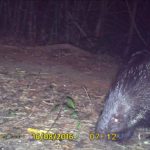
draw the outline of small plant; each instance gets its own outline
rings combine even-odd
[[[71,110],[71,116],[72,118],[77,120],[77,123],[76,128],[78,131],[75,137],[77,140],[79,137],[80,133],[81,123],[79,118],[77,109],[76,108],[76,104],[74,99],[69,96],[67,96],[65,100],[66,101],[61,104],[57,104],[53,107],[51,111],[55,111],[56,110],[60,107],[60,108],[59,112],[50,129],[52,128],[58,119],[59,119],[60,115],[61,112],[63,107],[65,107],[65,109],[67,109]]]

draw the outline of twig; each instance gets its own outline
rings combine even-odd
[[[91,104],[91,98],[87,91],[86,87],[83,86],[83,88],[86,94],[89,99],[89,100]]]

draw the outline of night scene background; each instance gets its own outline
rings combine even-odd
[[[99,114],[102,110],[104,105],[103,101],[113,81],[120,66],[129,59],[131,55],[137,52],[145,51],[149,54],[150,44],[150,0],[0,0],[0,115],[1,119],[0,124],[0,148],[9,149],[44,149],[58,149],[62,150],[79,149],[101,150],[106,149],[111,150],[124,149],[135,150],[138,146],[142,150],[148,150],[150,146],[146,137],[142,134],[143,130],[141,132],[143,139],[138,140],[138,133],[127,144],[123,145],[113,142],[109,144],[102,142],[91,135],[91,138],[89,133],[94,133],[96,122]],[[60,139],[46,140],[38,140],[32,135],[47,131],[52,134],[60,134],[65,133],[65,140]],[[67,133],[73,135],[73,140],[68,139]]]

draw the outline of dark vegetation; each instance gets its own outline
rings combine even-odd
[[[34,45],[34,44],[43,45],[61,43],[70,43],[88,50],[94,53],[100,52],[111,53],[116,53],[122,56],[127,56],[136,51],[144,49],[148,49],[149,45],[150,37],[150,23],[149,19],[150,15],[149,11],[150,5],[150,0],[131,0],[133,1],[125,0],[58,0],[0,0],[0,36],[1,42],[11,42],[19,44],[23,44]]]

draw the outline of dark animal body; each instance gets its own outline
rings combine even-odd
[[[138,54],[133,55],[129,61],[124,65],[121,68],[114,83],[107,96],[106,97],[105,103],[103,111],[98,120],[96,128],[96,133],[104,134],[111,133],[115,133],[118,135],[118,139],[119,141],[128,140],[133,135],[134,131],[137,127],[150,127],[150,56],[148,53],[144,53]]]

